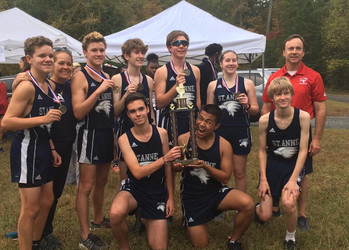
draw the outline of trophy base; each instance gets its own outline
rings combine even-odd
[[[180,160],[176,160],[173,162],[178,163],[179,163],[183,165],[183,166],[194,165],[198,164],[199,159],[195,158],[194,159]]]
[[[187,105],[186,98],[180,97],[176,99],[177,101],[177,109],[188,109]]]

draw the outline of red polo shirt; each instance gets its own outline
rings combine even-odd
[[[0,113],[1,115],[5,114],[6,111],[8,106],[7,95],[7,88],[5,83],[4,82],[0,82]]]
[[[291,103],[292,106],[308,112],[312,120],[314,116],[314,109],[313,102],[319,102],[327,100],[324,86],[323,81],[319,73],[304,65],[302,61],[301,65],[295,74],[291,76],[286,69],[286,65],[282,68],[271,75],[269,78],[263,94],[262,100],[266,103],[273,103],[267,95],[267,91],[268,87],[272,80],[278,77],[284,76],[288,78],[292,84],[294,89],[294,96]],[[273,110],[275,107],[273,104]]]

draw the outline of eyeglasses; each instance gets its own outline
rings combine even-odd
[[[172,45],[172,46],[179,47],[181,44],[183,47],[187,47],[189,44],[189,42],[185,40],[177,40],[173,42]]]
[[[52,49],[56,52],[58,52],[62,51],[66,52],[70,54],[72,54],[71,50],[70,50],[66,47],[55,47]]]

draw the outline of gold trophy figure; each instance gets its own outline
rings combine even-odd
[[[184,97],[185,91],[185,87],[183,84],[179,84],[176,88],[179,95],[176,99],[177,103],[177,108],[175,108],[175,103],[171,103],[169,113],[170,113],[171,129],[172,142],[173,146],[180,146],[182,150],[183,156],[183,160],[177,160],[174,162],[178,162],[186,166],[186,165],[195,164],[198,160],[197,144],[195,137],[195,127],[194,123],[195,115],[195,110],[193,102],[187,105],[187,98]],[[190,135],[191,153],[187,148],[187,146],[183,141],[181,147],[178,142],[178,127],[176,113],[180,112],[188,112],[189,124]],[[184,73],[189,76],[190,72],[188,69],[189,73],[188,72]]]

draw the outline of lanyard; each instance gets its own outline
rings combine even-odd
[[[101,74],[94,70],[93,68],[86,64],[86,66],[90,71],[90,72],[99,77],[103,80],[104,80],[108,79]]]
[[[27,71],[29,74],[32,80],[37,87],[46,95],[50,98],[54,100],[53,101],[60,104],[60,100],[58,98],[55,94],[53,90],[51,89],[50,84],[46,82],[46,78],[45,81],[47,84],[49,90],[53,96],[53,98],[52,98],[44,92],[44,91],[30,71]]]
[[[178,74],[175,68],[173,61],[171,59],[170,64],[170,65],[175,74],[178,75]],[[186,65],[186,63],[184,63],[183,66],[183,71],[187,68]]]
[[[126,81],[127,81],[129,85],[132,84],[131,79],[130,81],[130,77],[127,69],[124,74],[125,74]],[[139,73],[139,83],[141,84],[143,81],[143,77],[141,73]]]
[[[235,93],[238,93],[238,89],[239,85],[238,75],[236,75],[235,85],[236,89],[235,88]],[[222,82],[224,87],[231,93],[233,93],[229,88],[223,76],[222,78]]]
[[[208,60],[208,61],[211,67],[213,73],[214,79],[212,80],[217,80],[217,74],[215,70],[213,65],[209,59]]]

